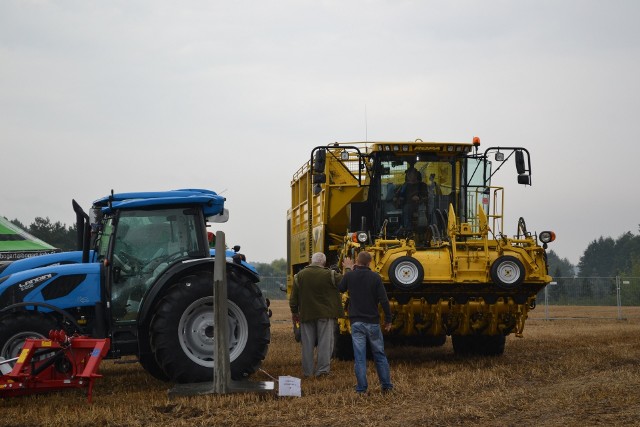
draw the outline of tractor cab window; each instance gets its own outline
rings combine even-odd
[[[120,211],[113,246],[111,283],[112,311],[117,321],[132,321],[136,319],[140,303],[146,292],[162,273],[172,265],[189,257],[202,256],[204,250],[198,246],[204,244],[204,239],[198,239],[198,217],[195,213],[189,214],[181,208],[147,211]]]
[[[385,160],[381,161],[380,166],[379,206],[381,211],[380,218],[385,227],[388,236],[399,235],[422,234],[426,239],[428,230],[437,227],[442,228],[443,219],[446,215],[452,192],[452,166],[450,162],[415,160],[405,157]]]

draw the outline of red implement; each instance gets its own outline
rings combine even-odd
[[[88,401],[91,402],[92,391],[95,379],[102,377],[97,372],[101,361],[106,355],[109,349],[110,339],[94,339],[75,335],[70,337],[66,335],[64,331],[51,331],[48,339],[27,339],[11,371],[4,375],[0,376],[0,397],[24,395],[59,390],[69,388],[87,388]]]

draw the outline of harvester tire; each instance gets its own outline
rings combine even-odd
[[[415,340],[415,345],[423,347],[438,347],[443,346],[446,342],[446,335],[439,335],[435,336],[429,335],[425,335],[421,336],[417,336]]]
[[[452,342],[455,354],[463,356],[467,355],[496,356],[503,354],[506,340],[505,335],[494,335],[490,336],[484,335],[467,335],[463,336],[457,335],[452,335]]]
[[[339,360],[346,361],[350,361],[354,359],[353,346],[351,336],[350,334],[341,334],[338,327],[336,326],[334,338],[334,350],[333,357]]]
[[[490,274],[493,282],[499,287],[506,290],[512,290],[518,287],[523,282],[525,275],[525,268],[520,260],[512,256],[502,256],[495,260],[491,268]]]
[[[60,328],[55,319],[48,315],[42,313],[32,312],[20,311],[4,317],[0,321],[0,357],[7,359],[11,359],[18,356],[27,338],[38,338],[36,339],[48,338],[50,331]]]
[[[405,291],[414,290],[420,286],[424,277],[424,269],[420,263],[414,258],[407,256],[401,256],[392,262],[389,269],[389,277],[391,281],[397,288]]]
[[[157,305],[150,327],[150,344],[158,364],[172,383],[189,383],[213,381],[213,308],[212,285],[209,280],[195,280],[188,282],[180,282],[171,288]],[[270,323],[265,299],[256,284],[247,279],[242,280],[237,273],[228,271],[227,282],[229,343],[231,377],[236,381],[256,372],[266,355],[270,337]]]

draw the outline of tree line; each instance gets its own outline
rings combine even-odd
[[[48,218],[36,217],[33,223],[27,226],[22,223],[17,219],[11,220],[11,222],[29,233],[35,237],[63,251],[77,250],[77,228],[75,224],[72,226],[67,226],[59,221],[54,223]]]
[[[586,248],[577,265],[572,264],[567,258],[562,258],[552,250],[548,250],[549,274],[554,277],[610,277],[619,276],[640,277],[640,235],[635,235],[629,231],[616,238],[600,237],[592,241]],[[34,221],[27,226],[16,219],[10,221],[34,236],[64,251],[76,250],[77,234],[76,225],[68,226],[58,221],[54,223],[49,218],[36,217]],[[269,277],[284,276],[288,273],[285,259],[281,258],[268,263],[252,263],[261,275]]]
[[[552,250],[548,251],[549,274],[555,277],[578,277],[582,278],[593,277],[613,277],[617,276],[640,277],[640,235],[635,235],[629,231],[615,239],[602,236],[590,242],[580,258],[577,265],[573,265],[565,258],[561,258]]]

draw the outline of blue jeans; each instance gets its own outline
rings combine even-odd
[[[376,368],[382,390],[389,390],[393,388],[390,377],[390,368],[384,350],[384,342],[381,329],[379,324],[366,323],[360,322],[351,323],[351,333],[353,345],[355,366],[355,372],[357,383],[356,388],[356,392],[366,392],[368,387],[366,372],[367,372],[367,363],[366,358],[367,342],[368,340]]]

